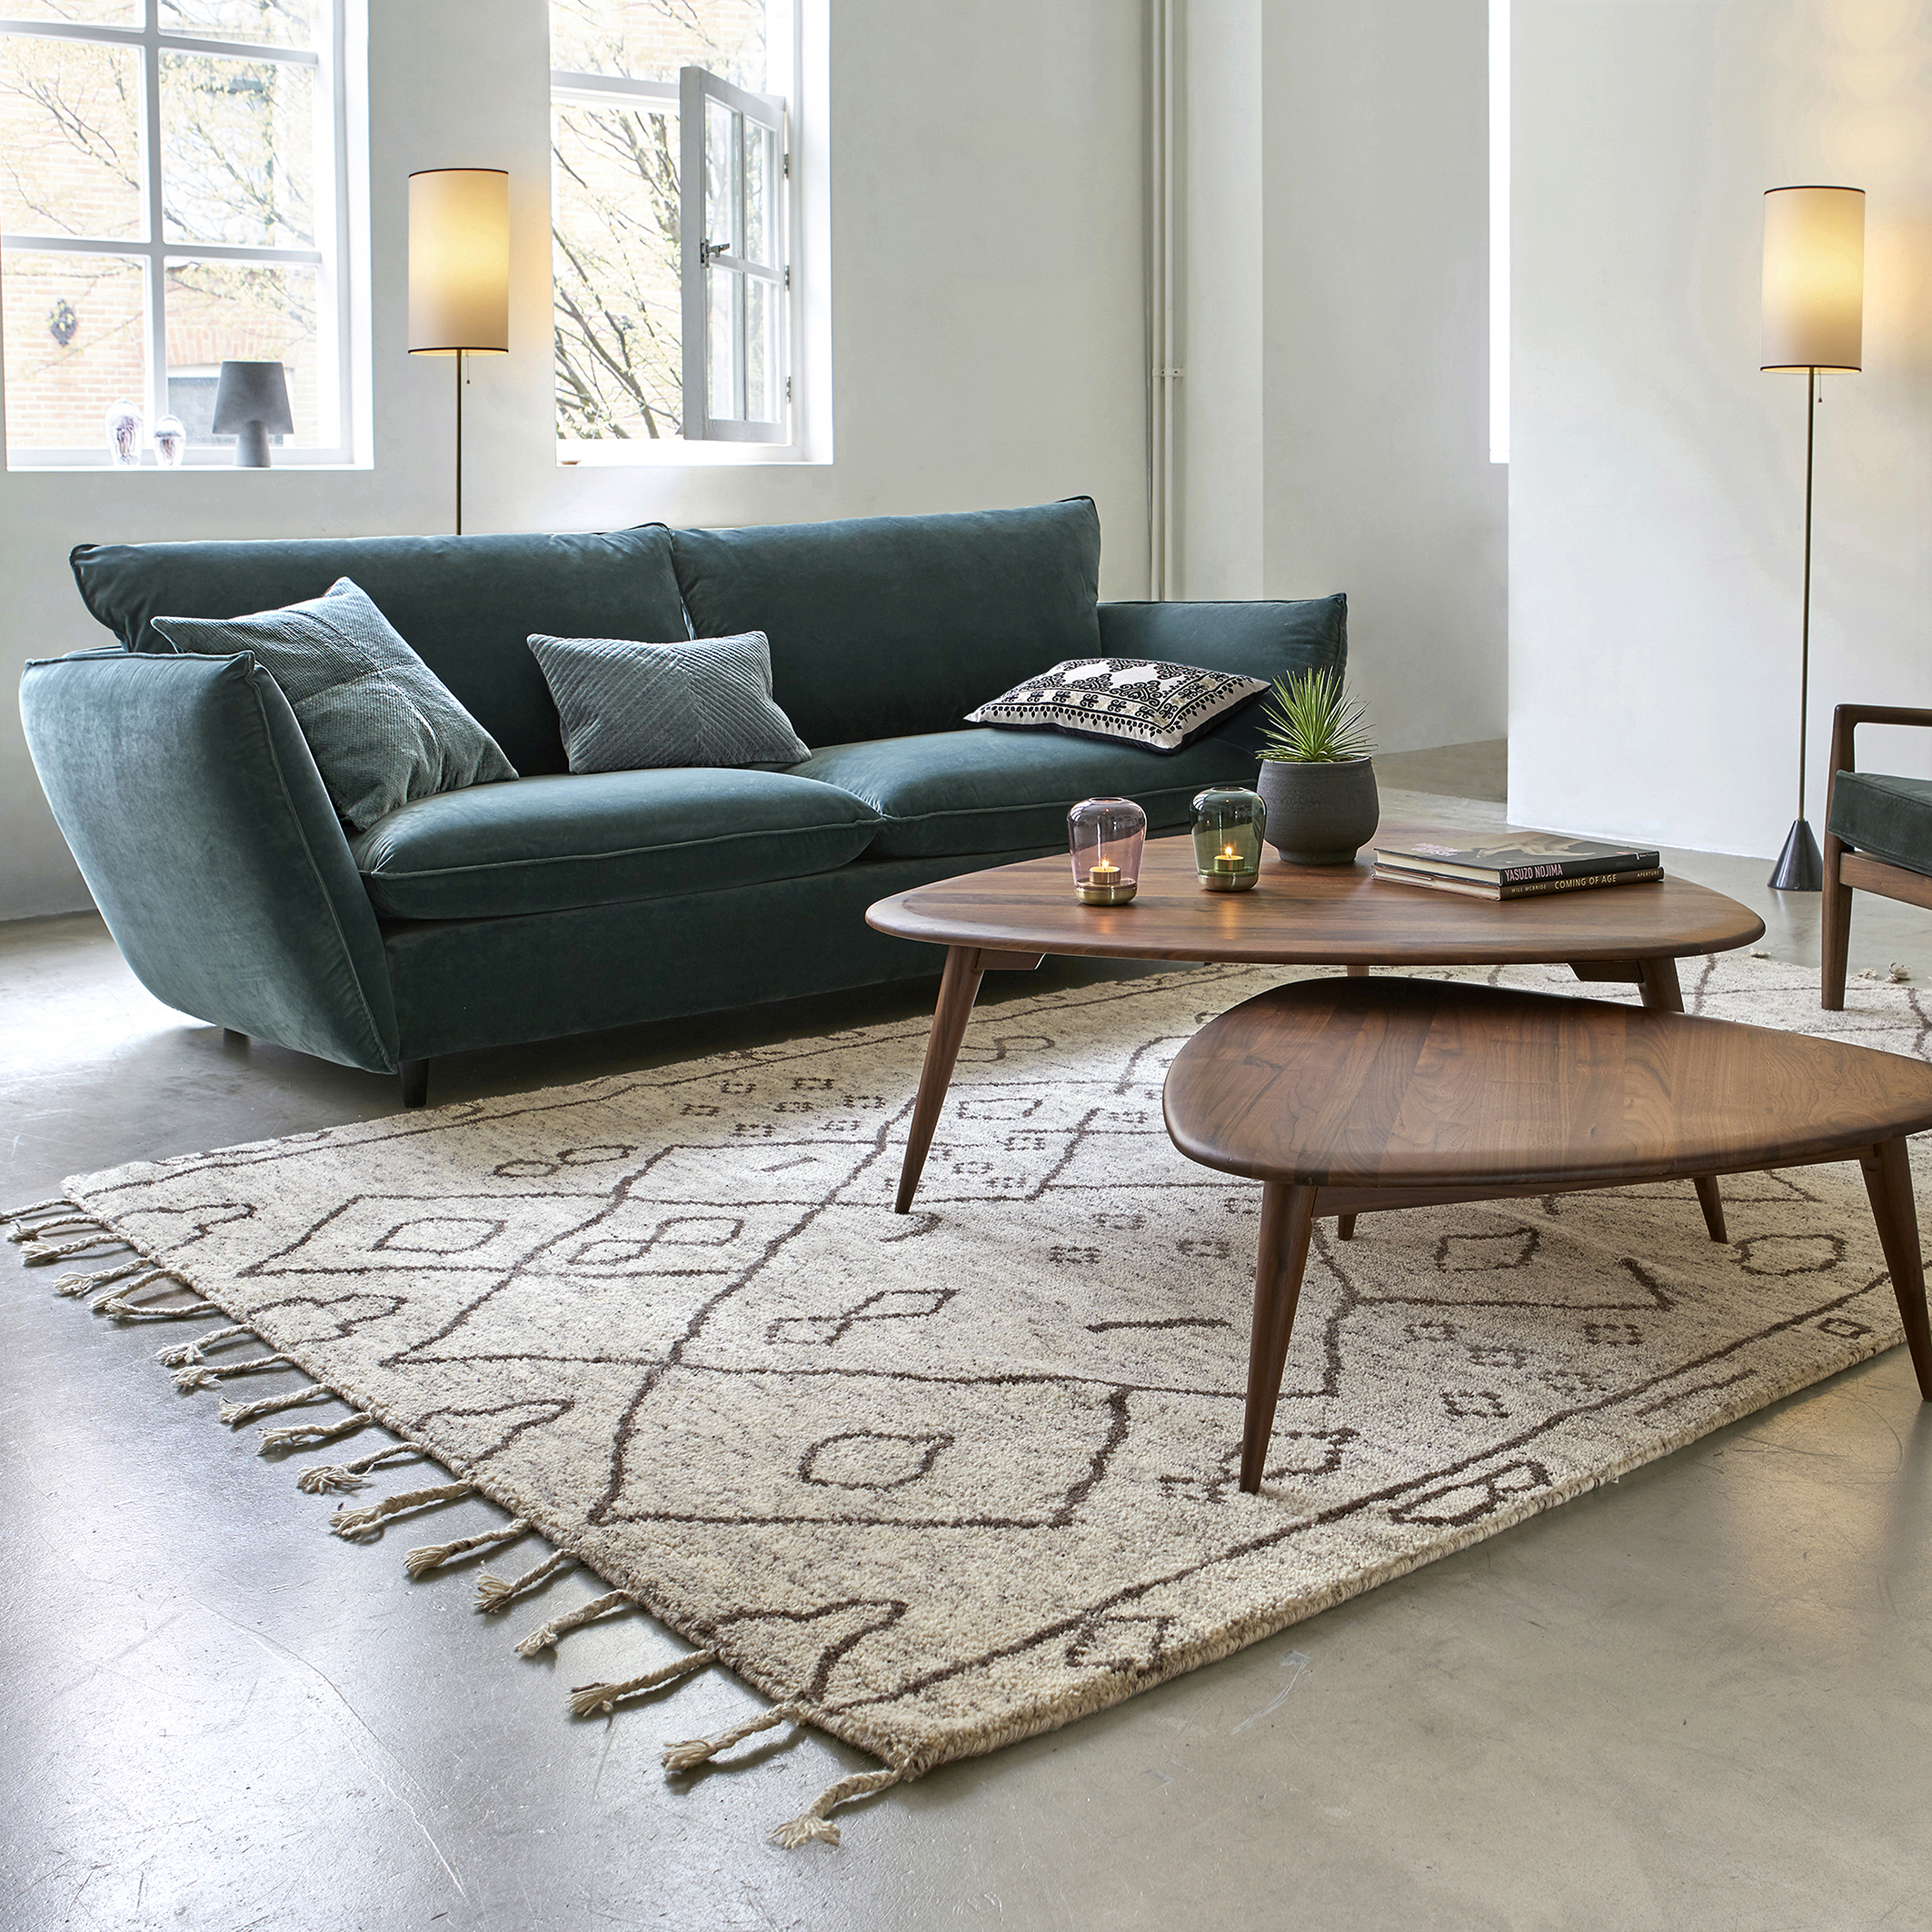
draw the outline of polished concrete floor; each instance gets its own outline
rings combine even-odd
[[[660,1739],[722,1727],[757,1701],[717,1673],[608,1723],[567,1720],[561,1687],[631,1669],[650,1636],[636,1620],[568,1638],[561,1662],[526,1664],[508,1646],[533,1616],[475,1617],[467,1574],[411,1585],[399,1560],[414,1532],[356,1549],[324,1533],[329,1508],[215,1423],[211,1397],[177,1398],[152,1359],[153,1330],[111,1331],[7,1256],[0,1389],[0,1927],[47,1927],[386,1928],[834,1927],[1932,1927],[1932,1427],[1901,1350],[1797,1397],[1610,1487],[1111,1711],[989,1758],[950,1767],[846,1815],[844,1847],[782,1854],[763,1835],[861,1758],[813,1734],[785,1734],[673,1790],[657,1768]],[[0,1200],[38,1199],[72,1171],[389,1112],[393,1084],[223,1037],[153,1002],[90,917],[0,927]],[[452,1100],[921,1011],[931,984],[438,1064],[437,1097]],[[1390,803],[1473,824],[1498,816],[1495,746],[1382,760]],[[1673,853],[1672,865],[1763,908],[1775,955],[1816,960],[1817,901],[1781,905],[1761,888],[1765,863]],[[1932,972],[1932,916],[1861,903],[1853,965]],[[485,1526],[498,1512],[465,1503],[436,1518],[438,1538]],[[572,1576],[543,1600],[545,1615],[594,1593]],[[1082,969],[1050,966],[1011,993],[1073,981]]]

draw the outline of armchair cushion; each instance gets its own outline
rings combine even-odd
[[[876,813],[847,792],[804,778],[753,769],[677,768],[543,777],[441,794],[405,804],[352,842],[351,850],[375,910],[388,919],[442,920],[538,913],[743,886],[832,871],[865,852],[876,829]]]
[[[1932,781],[1842,769],[1835,776],[1827,821],[1828,831],[1854,848],[1922,873],[1932,875]]]

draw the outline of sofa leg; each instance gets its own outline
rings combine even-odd
[[[250,1037],[244,1032],[224,1027],[222,1031],[222,1042],[224,1048],[232,1050],[248,1047]]]
[[[403,1060],[399,1068],[403,1103],[406,1109],[418,1109],[425,1106],[427,1101],[429,1061],[425,1059]]]
[[[1821,952],[1821,1008],[1831,1011],[1843,1011],[1847,961],[1852,889],[1841,882],[1840,863],[1845,846],[1841,840],[1827,831],[1824,841]]]

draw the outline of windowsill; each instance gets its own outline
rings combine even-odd
[[[134,468],[125,468],[87,456],[71,456],[62,453],[7,452],[5,466],[6,473],[23,473],[134,477],[143,475],[180,476],[193,474],[263,474],[265,469],[236,465],[230,460],[192,461],[171,470],[149,460]],[[334,454],[314,459],[294,452],[274,459],[265,470],[295,473],[367,471],[374,467],[371,462],[344,460]]]
[[[699,467],[823,463],[831,459],[816,456],[797,443],[688,442],[676,438],[642,439],[557,443],[557,466],[587,469],[652,467]]]

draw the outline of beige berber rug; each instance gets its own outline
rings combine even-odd
[[[672,1774],[772,1724],[811,1723],[877,1757],[883,1769],[838,1783],[778,1834],[788,1845],[838,1837],[828,1813],[844,1800],[1094,1712],[1549,1508],[1899,1341],[1897,1315],[1856,1165],[1728,1180],[1728,1247],[1708,1242],[1689,1185],[1365,1217],[1352,1243],[1318,1232],[1262,1494],[1244,1497],[1235,1476],[1260,1189],[1189,1165],[1163,1132],[1160,1084],[1171,1055],[1208,1017],[1291,974],[1212,967],[985,1008],[972,1023],[914,1215],[889,1210],[925,1028],[906,1022],[83,1177],[20,1223],[32,1258],[74,1262],[61,1286],[126,1322],[185,1315],[227,1325],[161,1351],[185,1387],[229,1388],[224,1419],[264,1422],[267,1452],[311,1446],[377,1424],[448,1471],[403,1471],[384,1500],[344,1503],[334,1526],[354,1537],[477,1491],[514,1514],[506,1530],[413,1552],[413,1569],[538,1532],[557,1555],[483,1583],[479,1608],[521,1605],[534,1622],[550,1578],[579,1559],[611,1594],[523,1638],[531,1654],[587,1618],[643,1606],[682,1640],[670,1664],[575,1694],[580,1716],[617,1708],[688,1670],[723,1665],[773,1701],[751,1727],[666,1748]],[[1684,964],[1692,1010],[1924,1054],[1928,1025],[1913,989],[1857,982],[1846,1014],[1820,1013],[1814,973],[1735,956]],[[304,1469],[310,1491],[357,1488],[410,1450],[378,1435]],[[1461,976],[1581,992],[1562,970]],[[295,1367],[314,1381],[292,1394],[242,1378]],[[92,1264],[104,1227],[136,1250]]]

